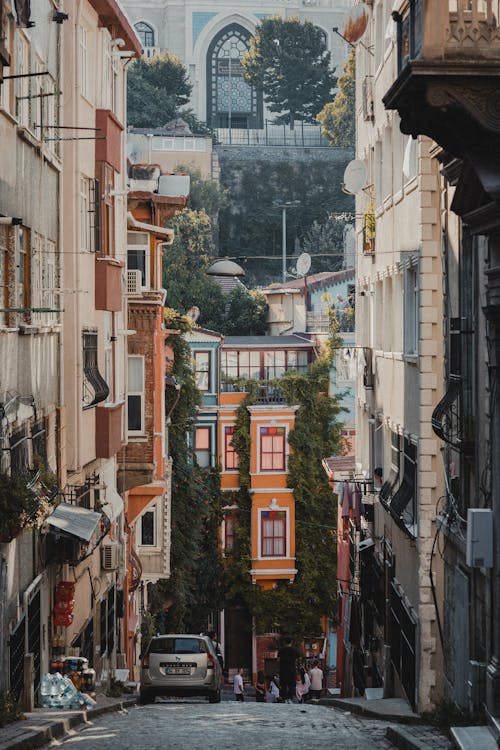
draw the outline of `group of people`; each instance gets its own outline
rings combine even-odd
[[[266,677],[262,670],[258,671],[255,689],[256,701],[272,703],[281,702],[290,703],[294,702],[303,703],[312,698],[320,699],[323,685],[323,672],[319,665],[319,661],[315,660],[311,669],[307,671],[303,666],[297,667],[297,662],[300,656],[299,652],[293,647],[291,638],[287,638],[279,653],[279,677]],[[234,693],[237,701],[244,701],[245,697],[243,678],[243,670],[241,666],[234,677]]]

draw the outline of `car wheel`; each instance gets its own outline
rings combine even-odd
[[[155,697],[150,692],[146,691],[142,691],[140,692],[139,701],[140,705],[144,705],[152,703],[154,703]]]
[[[208,697],[209,697],[209,702],[212,703],[219,703],[221,700],[221,693],[220,689],[210,693]]]

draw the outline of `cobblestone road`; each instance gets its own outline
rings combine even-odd
[[[314,705],[258,704],[250,700],[242,704],[234,701],[225,701],[219,704],[209,704],[203,700],[187,699],[157,702],[153,705],[132,707],[128,712],[107,715],[92,724],[78,730],[61,741],[51,743],[50,748],[58,745],[68,750],[119,750],[126,748],[141,750],[249,750],[259,747],[269,750],[289,750],[293,748],[313,748],[317,750],[388,750],[394,747],[384,736],[388,723],[358,717],[324,706]]]

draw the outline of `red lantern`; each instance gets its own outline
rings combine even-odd
[[[56,613],[54,619],[54,627],[68,627],[72,624],[73,620],[73,615],[70,613]]]

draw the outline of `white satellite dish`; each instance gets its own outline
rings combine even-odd
[[[355,195],[366,185],[367,173],[364,162],[358,159],[353,160],[347,165],[344,173],[343,182],[344,191],[350,194]]]
[[[298,257],[296,266],[297,274],[302,277],[306,275],[309,270],[311,266],[311,256],[306,252],[304,252]]]

